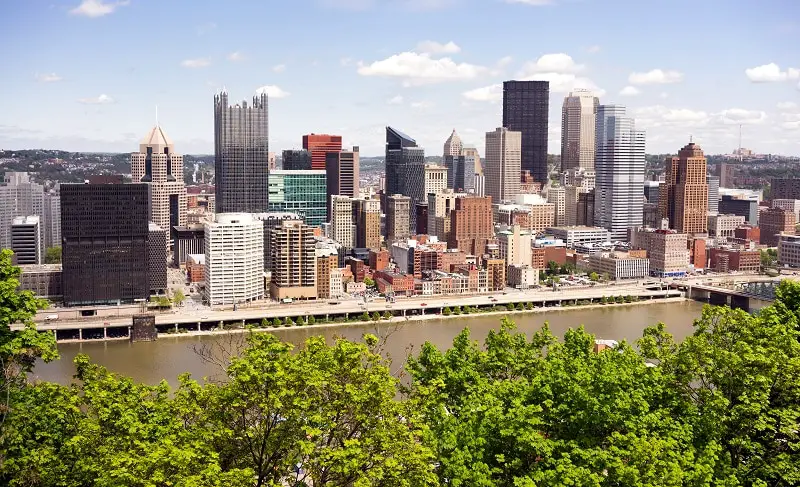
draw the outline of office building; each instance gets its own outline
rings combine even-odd
[[[595,148],[595,116],[600,100],[587,90],[576,90],[565,96],[562,108],[561,143],[561,171],[581,168],[590,170],[594,168]]]
[[[167,231],[163,229],[151,221],[148,226],[148,247],[147,262],[149,289],[151,295],[162,294],[166,294],[168,290],[167,267]]]
[[[758,199],[749,197],[725,194],[721,198],[718,209],[720,214],[731,214],[744,216],[747,224],[754,225],[758,225]]]
[[[476,174],[474,180],[474,189],[473,193],[477,196],[481,197],[486,196],[486,179],[485,175],[481,174]]]
[[[780,208],[794,213],[797,220],[800,221],[800,200],[796,199],[771,199],[771,206],[774,208]]]
[[[309,170],[274,170],[269,175],[269,213],[295,213],[300,215],[307,225],[317,227],[328,221],[327,202],[327,175],[325,171]]]
[[[664,181],[655,181],[649,180],[645,182],[644,188],[644,192],[645,198],[647,203],[658,205],[659,203],[659,198],[660,188]]]
[[[457,134],[455,129],[453,129],[452,133],[445,142],[443,148],[443,158],[449,156],[458,156],[462,154],[463,145],[460,136]]]
[[[428,203],[417,202],[414,209],[415,215],[414,234],[419,235],[424,235],[428,234]]]
[[[465,178],[469,179],[468,176],[472,174],[477,175],[483,175],[483,169],[480,155],[477,149],[473,147],[463,147],[461,155],[465,156]]]
[[[720,181],[719,177],[715,176],[707,176],[708,194],[708,214],[718,213],[719,211],[720,191],[719,193],[720,185]]]
[[[331,197],[330,237],[341,245],[344,249],[351,249],[355,247],[355,228],[353,216],[353,199],[347,196],[335,195]]]
[[[714,271],[722,273],[735,272],[758,273],[761,269],[761,258],[759,250],[749,250],[738,248],[712,248],[709,253],[710,261],[709,268]]]
[[[444,166],[430,164],[425,166],[424,171],[424,194],[422,198],[418,203],[423,203],[427,204],[428,195],[440,193],[448,188],[448,169]]]
[[[621,252],[597,252],[589,256],[589,270],[601,275],[607,275],[616,280],[633,279],[640,279],[650,275],[650,263],[648,259],[634,256],[629,253]]]
[[[743,225],[738,227],[734,231],[734,238],[743,241],[749,241],[757,245],[760,244],[760,238],[761,232],[760,228],[748,225]]]
[[[294,221],[303,222],[303,218],[298,213],[282,212],[269,212],[252,215],[257,219],[262,222],[263,228],[264,250],[264,270],[271,271],[272,269],[270,243],[271,230],[281,226],[284,221]]]
[[[218,213],[213,222],[205,223],[205,276],[204,299],[210,306],[227,305],[235,305],[262,299],[264,295],[264,239],[262,222],[249,213]]]
[[[330,249],[316,249],[316,257],[317,261],[316,266],[317,299],[327,299],[337,297],[336,290],[335,281],[339,281],[339,288],[341,288],[341,272],[337,277],[338,265],[338,253]],[[340,289],[339,294],[342,294]]]
[[[411,161],[406,160],[403,149],[417,147],[416,141],[405,134],[391,127],[386,127],[386,150],[385,155],[386,177],[386,189],[385,194],[389,195],[398,194],[409,196],[406,179],[408,175],[409,170],[407,166]],[[422,178],[424,169],[424,160],[419,167],[415,167],[420,164],[416,164],[412,171],[419,171]]]
[[[717,164],[716,175],[720,181],[720,187],[727,188],[733,188],[735,187],[733,179],[735,175],[735,169],[734,165],[727,163],[722,162]]]
[[[680,150],[677,157],[669,157],[665,160],[666,174],[665,181],[660,187],[659,203],[661,217],[669,220],[669,225],[679,233],[696,234],[707,233],[708,197],[709,190],[707,180],[707,164],[701,148],[693,143],[689,143]]]
[[[186,224],[187,218],[187,192],[184,183],[184,171],[183,156],[176,153],[172,142],[161,127],[156,124],[140,142],[139,151],[131,154],[131,177],[133,182],[148,184],[150,196],[150,204],[149,217],[151,221],[163,229],[170,229],[175,226],[182,226]]]
[[[547,189],[547,202],[554,204],[555,226],[562,226],[566,225],[566,189],[562,186],[552,186]],[[577,215],[577,207],[576,209],[576,217]]]
[[[381,237],[380,226],[381,218],[380,201],[375,199],[359,199],[354,201],[354,210],[356,214],[356,248],[364,248],[377,251],[381,246]]]
[[[268,141],[269,126],[268,119],[268,98],[265,92],[253,97],[252,107],[245,101],[234,106],[229,105],[227,92],[223,91],[214,96],[215,159],[215,211],[221,213],[233,213],[237,212],[256,213],[268,211],[269,146]]]
[[[58,186],[53,191],[44,194],[43,205],[43,218],[41,223],[44,225],[44,248],[56,247],[61,245],[61,221],[60,198],[60,192]]]
[[[268,152],[268,167],[269,171],[271,171],[278,168],[277,165],[277,158],[275,152]]]
[[[411,220],[410,214],[411,212],[411,199],[407,196],[397,194],[386,197],[386,218],[385,227],[387,244],[390,245],[396,241],[406,239],[410,236]]]
[[[317,259],[313,229],[307,225],[296,221],[284,221],[281,226],[271,230],[270,244],[273,267],[270,285],[270,292],[273,298],[280,300],[288,298],[295,299],[315,299],[317,295]]]
[[[62,268],[60,264],[44,264],[42,265],[26,265],[20,266],[21,272],[19,278],[19,290],[32,292],[37,297],[47,299],[53,301],[61,301],[63,297],[62,282]]]
[[[462,152],[463,148],[462,142],[455,130],[455,128],[444,144],[443,151],[443,162],[447,170],[447,188],[463,191],[466,185],[466,178],[473,175],[474,161],[473,166],[467,169],[466,164],[466,158]]]
[[[506,260],[506,266],[521,265],[530,265],[532,261],[531,246],[532,236],[530,232],[521,228],[519,225],[510,225],[500,230],[497,235],[500,251],[500,257]]]
[[[650,261],[649,267],[651,275],[657,277],[681,277],[687,274],[689,263],[688,236],[671,230],[656,230],[644,228],[638,228],[631,231],[631,249],[640,249],[645,250]]]
[[[149,197],[148,186],[142,183],[122,184],[122,177],[116,180],[109,178],[90,179],[89,184],[61,184],[63,287],[65,305],[114,304],[139,300],[146,300],[149,296],[148,268],[146,264],[148,249],[147,243],[149,226],[148,215]]]
[[[503,85],[503,118],[502,127],[521,133],[521,170],[528,170],[536,181],[545,184],[549,179],[547,159],[549,102],[550,90],[548,81],[505,81]]]
[[[308,150],[300,149],[291,149],[282,151],[282,165],[281,169],[286,170],[312,170],[312,165],[311,154]]]
[[[331,152],[340,152],[342,149],[342,137],[338,135],[320,134],[309,134],[302,137],[303,149],[307,150],[311,155],[311,169],[316,170],[325,170],[327,163],[327,154]]]
[[[354,146],[352,151],[342,151],[328,152],[326,156],[327,192],[328,210],[330,219],[330,214],[331,197],[335,195],[341,195],[356,199],[359,195],[359,148]]]
[[[708,232],[710,236],[722,238],[730,238],[735,236],[735,229],[740,227],[745,224],[745,217],[740,215],[726,214],[708,214]]]
[[[626,241],[629,229],[641,226],[643,217],[645,166],[645,133],[636,129],[634,120],[627,116],[624,106],[602,105],[598,107],[596,122],[596,138],[595,163],[596,181],[594,204],[594,224],[608,229],[613,240]]]
[[[42,229],[44,239],[44,229],[49,223],[44,217],[44,187],[32,181],[28,173],[8,171],[4,175],[4,181],[0,189],[0,248],[10,248],[10,234],[12,221],[15,217],[36,215],[41,217]],[[60,245],[60,242],[55,244]]]
[[[190,225],[174,227],[172,229],[172,249],[173,265],[180,267],[185,266],[189,254],[203,254],[205,250],[204,239],[205,232],[204,225],[199,223],[195,223]]]
[[[781,234],[791,235],[795,235],[797,222],[795,214],[793,211],[774,207],[769,209],[761,214],[759,223],[761,244],[771,247],[777,246]]]
[[[16,265],[38,265],[44,263],[44,248],[42,239],[41,220],[38,215],[32,215],[30,216],[20,216],[13,219],[11,227],[11,243],[10,248],[14,253],[13,260]]]
[[[800,236],[790,235],[781,235],[779,239],[777,253],[778,251],[778,260],[779,264],[795,268],[800,267]]]
[[[800,178],[773,178],[771,182],[771,199],[788,199],[795,200],[800,199]]]
[[[428,200],[427,210],[428,218],[427,229],[429,235],[437,237],[441,242],[448,242],[451,229],[451,212],[455,207],[455,200],[460,196],[466,196],[466,193],[457,193],[450,190],[446,190],[438,193],[428,193]]]
[[[486,245],[494,239],[494,231],[492,219],[492,197],[460,197],[456,199],[455,206],[451,213],[451,232],[448,247],[454,249],[458,249],[472,255],[482,255],[486,250]]]
[[[578,221],[579,207],[579,202],[581,195],[584,195],[590,191],[580,186],[564,186],[564,226],[574,226],[579,225]],[[585,222],[580,224],[585,225]]]
[[[521,132],[510,130],[504,127],[499,127],[495,131],[486,133],[486,155],[485,159],[486,195],[491,197],[494,204],[513,200],[520,191],[521,157],[521,147],[523,136]]]

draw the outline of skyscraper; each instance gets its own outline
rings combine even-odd
[[[423,202],[427,204],[428,194],[441,192],[448,187],[447,186],[448,172],[446,167],[437,165],[429,164],[424,167],[424,186],[423,195],[420,202]]]
[[[0,188],[0,248],[10,248],[10,233],[12,221],[15,217],[37,215],[44,218],[44,190],[43,186],[32,181],[27,172],[16,172],[10,171],[5,173],[3,184]],[[45,221],[41,231],[49,223]]]
[[[447,173],[447,187],[459,191],[464,191],[468,185],[467,183],[474,180],[473,168],[467,165],[466,157],[462,155],[445,155],[443,160]]]
[[[342,150],[342,136],[325,134],[309,134],[303,136],[302,140],[304,149],[310,152],[311,156],[311,169],[318,170],[325,170],[327,153],[332,152],[338,152]]]
[[[227,92],[224,91],[214,96],[215,150],[215,208],[218,213],[241,212],[258,213],[268,211],[268,184],[269,162],[268,137],[268,96],[264,93],[254,96],[252,107],[244,100],[241,105],[229,106]]]
[[[264,236],[263,223],[251,214],[243,213],[216,214],[214,221],[205,223],[205,276],[204,299],[209,305],[228,305],[253,301],[264,297]]]
[[[270,283],[270,293],[274,299],[312,299],[317,297],[317,262],[313,229],[299,221],[287,220],[282,222],[280,226],[270,231],[270,247],[272,266],[272,277]]]
[[[148,186],[142,183],[122,184],[121,176],[115,183],[113,179],[91,179],[89,184],[61,184],[63,287],[64,301],[67,305],[112,304],[149,298],[148,260]]]
[[[457,133],[455,129],[453,129],[452,133],[445,142],[443,148],[443,157],[452,156],[457,156],[461,155],[463,145],[461,139]]]
[[[561,148],[561,171],[579,168],[588,169],[594,169],[595,145],[595,121],[596,111],[600,100],[587,90],[575,90],[565,97],[562,107]]]
[[[42,222],[44,226],[44,244],[45,248],[57,247],[61,245],[61,218],[60,193],[58,184],[55,189],[48,193],[44,193],[43,208],[44,217]]]
[[[689,143],[679,151],[678,157],[670,157],[665,160],[666,172],[665,182],[661,184],[659,197],[660,217],[668,219],[670,227],[681,233],[692,234],[707,233],[708,225],[708,202],[709,186],[707,180],[707,167],[706,160],[700,147],[693,143]]]
[[[494,229],[492,219],[492,199],[488,197],[458,197],[455,202],[455,207],[451,212],[451,231],[447,247],[455,248],[472,255],[482,255],[486,250],[487,243],[494,238]]]
[[[486,195],[491,196],[493,204],[511,200],[520,192],[521,163],[520,159],[523,136],[521,132],[509,130],[508,128],[502,127],[492,132],[486,132],[486,152],[485,156]]]
[[[636,130],[634,119],[626,116],[625,107],[614,105],[600,105],[597,112],[595,161],[596,181],[594,206],[595,212],[594,223],[609,230],[611,238],[617,240],[626,240],[629,228],[642,226],[643,214],[645,167],[645,132]]]
[[[330,231],[330,237],[334,240],[339,243],[346,249],[351,249],[355,247],[355,234],[353,212],[353,200],[350,196],[336,195],[331,196]]]
[[[16,265],[40,264],[44,264],[44,251],[42,239],[42,232],[40,227],[41,221],[38,215],[15,217],[12,223],[10,235],[11,237],[11,249],[14,253],[14,260]]]
[[[398,194],[387,196],[386,203],[386,217],[385,228],[387,245],[391,245],[394,241],[406,239],[410,236],[410,224],[411,202],[410,198],[406,196]]]
[[[287,212],[296,213],[303,217],[306,224],[313,227],[319,226],[328,221],[326,171],[308,170],[274,170],[269,175],[269,212]]]
[[[548,145],[549,81],[505,81],[503,85],[503,121],[502,126],[512,131],[521,132],[521,166],[523,170],[528,170],[535,180],[543,184],[548,181],[547,149]]]
[[[354,210],[357,216],[356,235],[356,248],[367,248],[373,250],[379,250],[381,242],[380,223],[381,218],[380,201],[371,199],[359,199],[354,202],[355,206]]]
[[[312,168],[311,155],[309,151],[302,149],[299,150],[295,149],[285,150],[282,153],[282,170],[311,170]]]
[[[326,156],[327,189],[328,211],[331,216],[331,197],[335,195],[343,195],[353,198],[357,198],[359,194],[359,147],[355,146],[351,151],[342,151],[328,152]]]
[[[420,184],[420,194],[424,187],[424,152],[418,148],[416,141],[405,134],[391,127],[386,127],[386,151],[385,155],[386,177],[386,195],[402,194],[408,196],[412,196],[409,188],[414,186],[410,180],[416,178]],[[418,149],[411,152],[407,149]]]
[[[156,124],[140,142],[139,151],[131,154],[131,176],[134,183],[145,183],[149,184],[150,202],[149,219],[165,231],[177,226],[182,226],[186,225],[187,197],[183,174],[183,156],[175,153],[174,146],[161,127]]]

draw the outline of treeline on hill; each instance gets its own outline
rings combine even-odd
[[[776,303],[756,316],[722,307],[705,309],[692,336],[677,344],[661,325],[647,329],[639,341],[594,354],[593,337],[581,329],[571,330],[559,341],[546,326],[531,336],[520,334],[508,319],[479,346],[465,329],[446,352],[427,344],[404,365],[409,380],[395,378],[375,336],[365,335],[363,344],[341,340],[329,345],[321,338],[310,338],[299,351],[267,334],[250,334],[247,349],[225,361],[225,381],[201,383],[184,374],[177,389],[143,385],[105,370],[82,355],[76,359],[77,376],[71,386],[25,381],[36,357],[55,358],[53,339],[30,328],[11,334],[8,324],[20,320],[28,322],[39,303],[29,294],[15,292],[18,271],[4,252],[0,264],[0,357],[4,366],[0,434],[0,484],[14,486],[464,486],[787,486],[800,484],[800,343],[798,337],[800,286],[786,281],[779,286]]]

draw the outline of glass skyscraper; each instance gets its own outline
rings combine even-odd
[[[319,226],[327,221],[327,176],[325,170],[273,170],[269,175],[269,212],[289,212],[299,214],[308,226]]]
[[[402,194],[413,198],[412,189],[420,185],[424,186],[424,154],[421,150],[415,151],[406,150],[418,147],[416,141],[402,132],[391,127],[386,127],[386,152],[385,156],[386,172],[386,195]]]
[[[253,104],[249,107],[246,101],[234,106],[228,105],[228,93],[224,91],[214,96],[215,158],[215,208],[218,213],[238,212],[255,213],[266,212],[268,208],[268,180],[269,160],[268,137],[268,99],[265,93],[253,97]]]
[[[529,171],[535,180],[544,184],[549,180],[547,159],[548,149],[549,81],[505,81],[503,85],[503,121],[502,126],[512,131],[522,132],[521,159],[521,169]]]

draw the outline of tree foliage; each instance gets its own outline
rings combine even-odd
[[[46,248],[45,257],[45,264],[60,264],[62,261],[62,249],[59,245],[54,247]]]

